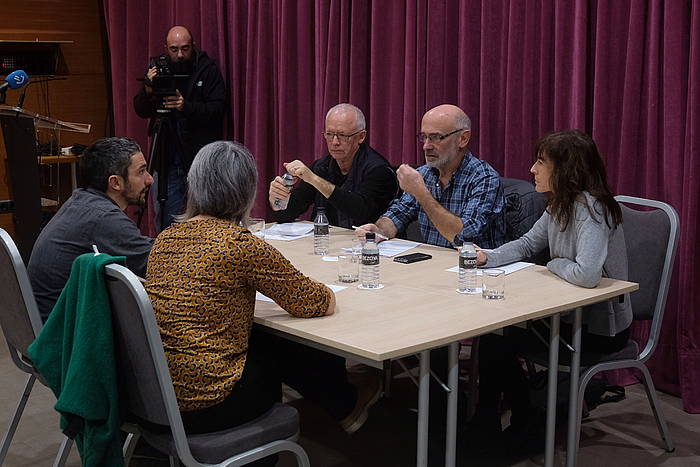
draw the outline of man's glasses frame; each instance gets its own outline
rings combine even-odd
[[[416,136],[419,143],[423,144],[427,141],[430,141],[433,145],[441,142],[448,137],[461,131],[469,130],[465,128],[460,128],[446,134],[434,133],[429,134],[419,133]]]
[[[341,143],[347,143],[350,139],[352,137],[365,130],[359,130],[349,135],[340,133],[330,132],[322,132],[321,135],[327,142],[332,142],[336,136]]]

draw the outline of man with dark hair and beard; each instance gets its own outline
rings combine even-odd
[[[117,256],[126,256],[127,266],[139,276],[145,276],[146,266],[153,239],[141,235],[135,224],[123,211],[130,205],[144,206],[149,186],[154,182],[148,171],[144,156],[138,144],[131,139],[110,137],[99,140],[85,150],[79,162],[81,178],[86,188],[77,188],[41,232],[33,248],[28,267],[28,273],[42,320],[46,320],[68,279],[74,259],[82,254],[92,252],[94,244],[99,252]]]
[[[163,127],[171,130],[166,134],[159,135],[163,140],[165,149],[162,155],[167,158],[165,162],[167,176],[167,198],[164,208],[163,223],[158,227],[161,231],[172,222],[174,216],[182,213],[186,192],[186,176],[194,156],[205,144],[223,139],[223,119],[226,97],[226,91],[223,78],[216,64],[204,51],[198,50],[190,32],[184,26],[174,26],[168,32],[165,43],[165,60],[172,75],[184,77],[175,79],[175,95],[162,96],[154,92],[154,80],[158,75],[156,64],[158,57],[151,58],[142,89],[134,98],[134,110],[141,118],[150,118],[149,135],[153,136],[156,117],[160,116],[169,120],[168,124]]]

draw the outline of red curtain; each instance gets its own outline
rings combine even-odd
[[[229,85],[229,122],[231,138],[245,143],[256,157],[261,180],[254,215],[266,214],[267,183],[282,170],[281,162],[297,158],[310,162],[326,152],[320,134],[326,109],[346,100],[363,108],[368,118],[369,142],[393,163],[420,163],[423,157],[415,138],[423,111],[444,102],[460,105],[473,119],[472,151],[489,162],[504,176],[528,179],[534,139],[551,130],[576,127],[592,134],[607,162],[611,184],[617,193],[664,200],[674,206],[681,218],[681,240],[659,348],[649,365],[660,389],[682,396],[685,410],[700,413],[700,321],[698,317],[700,268],[698,221],[700,161],[700,11],[699,2],[651,0],[607,1],[573,0],[548,1],[410,0],[402,1],[340,0],[190,0],[104,0],[111,58],[116,135],[134,137],[146,147],[146,124],[133,113],[131,102],[149,55],[160,54],[167,28],[178,23],[191,29],[199,46],[217,61]],[[646,330],[639,326],[633,334],[643,341]]]

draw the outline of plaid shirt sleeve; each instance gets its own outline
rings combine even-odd
[[[411,195],[405,192],[401,197],[393,202],[382,216],[390,219],[394,224],[398,232],[403,231],[412,221],[416,220],[419,207],[417,200]]]
[[[488,166],[480,164],[482,166],[476,171],[468,175],[470,179],[464,185],[463,199],[467,199],[458,215],[463,223],[463,229],[454,239],[454,244],[460,244],[465,241],[474,241],[487,248],[492,248],[501,244],[505,241],[505,226],[500,226],[503,222],[504,199],[500,179],[497,173]]]

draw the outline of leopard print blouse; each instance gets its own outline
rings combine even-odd
[[[205,408],[225,400],[244,370],[255,305],[256,290],[269,297],[290,314],[299,317],[321,316],[328,310],[331,292],[326,286],[302,274],[275,248],[230,221],[218,219],[203,219],[174,224],[157,237],[148,260],[146,288],[154,309],[180,408],[183,412]]]

